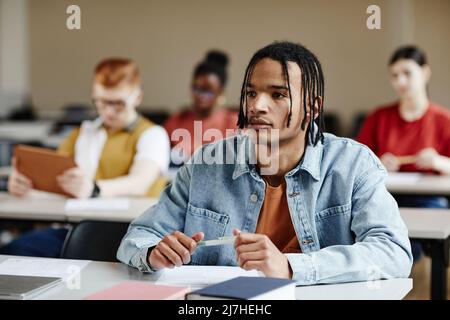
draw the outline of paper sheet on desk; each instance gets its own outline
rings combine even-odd
[[[90,261],[84,260],[48,259],[29,258],[10,258],[0,263],[0,274],[9,275],[23,275],[30,276],[53,277],[57,277],[61,278],[65,281],[70,279],[77,275]]]
[[[202,287],[225,281],[239,276],[256,277],[262,276],[259,272],[255,270],[247,271],[239,267],[223,266],[181,266],[181,267],[170,269],[164,269],[161,276],[157,279],[156,283],[160,284],[179,285],[195,287]]]
[[[99,198],[97,199],[70,199],[66,201],[65,207],[65,211],[117,211],[121,211],[128,210],[130,206],[130,202],[128,198],[124,198],[104,199]]]

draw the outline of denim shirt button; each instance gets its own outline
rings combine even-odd
[[[258,198],[256,194],[252,194],[250,197],[250,201],[254,203],[257,202]]]

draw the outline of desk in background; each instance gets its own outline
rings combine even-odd
[[[129,222],[137,217],[147,209],[156,203],[158,199],[144,198],[130,198],[130,206],[128,210],[94,211],[72,211],[68,212],[65,210],[66,198],[56,195],[37,191],[33,191],[24,198],[18,198],[4,192],[0,192],[0,219],[9,220],[18,220],[54,222],[66,222],[77,223],[83,220],[114,221],[117,222]]]
[[[447,269],[449,265],[450,235],[450,210],[442,209],[410,208],[400,208],[401,215],[408,229],[409,237],[414,239],[421,240],[424,244],[430,248],[430,253],[432,261],[431,282],[431,300],[445,300],[447,297]]]
[[[40,121],[18,122],[0,122],[0,138],[14,140],[18,142],[27,141],[41,141],[45,139],[50,135],[54,122],[52,121]]]
[[[9,176],[12,170],[12,167],[6,166],[2,166],[4,167],[0,167],[0,177],[5,177]]]
[[[31,144],[55,149],[63,142],[69,132],[67,131],[57,134],[53,133],[52,130],[54,126],[54,121],[50,121],[38,120],[40,121],[20,122],[0,122],[0,166],[10,165],[10,159],[12,155],[12,146],[16,144]]]
[[[389,192],[396,194],[421,195],[446,196],[450,196],[450,176],[427,175],[418,173],[389,173],[388,177],[386,181],[386,186]]]

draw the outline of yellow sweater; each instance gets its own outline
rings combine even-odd
[[[125,129],[117,132],[111,132],[107,130],[107,138],[102,151],[96,173],[96,180],[112,179],[122,176],[128,175],[135,156],[137,151],[136,147],[139,139],[142,133],[153,126],[154,124],[148,120],[143,118],[139,118],[136,124],[129,129]],[[62,144],[58,148],[59,153],[73,157],[75,153],[75,145],[80,132],[79,128],[72,131]],[[159,177],[147,191],[146,196],[151,197],[159,197],[167,182],[165,178]]]

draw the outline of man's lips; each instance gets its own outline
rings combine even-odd
[[[250,119],[249,124],[249,128],[256,129],[260,129],[269,128],[273,126],[267,121],[263,119]]]

